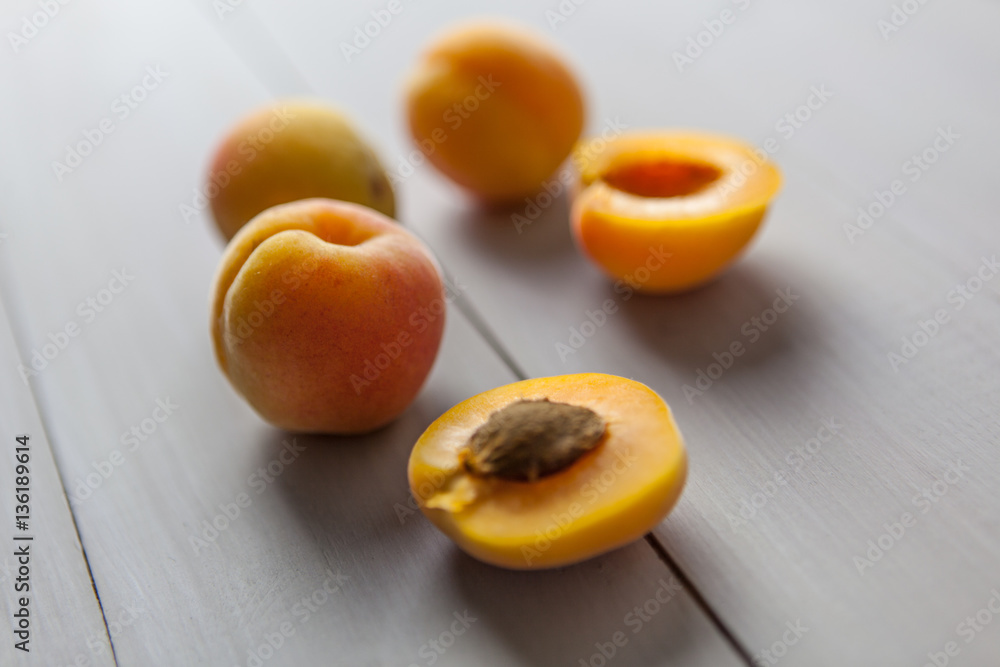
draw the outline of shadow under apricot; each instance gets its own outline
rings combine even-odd
[[[645,540],[639,540],[621,549],[576,565],[551,570],[512,571],[481,563],[456,548],[449,568],[459,592],[481,615],[481,619],[517,654],[520,664],[541,667],[557,665],[610,664],[607,659],[601,660],[598,644],[606,646],[619,631],[626,639],[625,646],[615,647],[614,664],[619,666],[658,664],[686,664],[684,657],[695,648],[698,606],[680,601],[682,594],[657,607],[657,612],[642,622],[632,611],[654,598],[658,588],[670,579],[670,571],[652,554]]]
[[[421,397],[399,420],[374,433],[362,436],[336,437],[273,431],[258,452],[261,467],[274,460],[292,438],[304,450],[273,482],[274,490],[291,506],[305,533],[314,537],[334,571],[348,571],[360,581],[413,567],[413,559],[422,559],[419,576],[428,577],[426,585],[441,592],[447,618],[455,598],[487,629],[515,655],[519,664],[542,667],[585,664],[598,652],[597,643],[607,644],[617,632],[625,633],[627,644],[616,649],[615,665],[684,664],[687,654],[699,651],[694,642],[709,635],[693,631],[701,622],[698,607],[676,597],[636,630],[635,622],[626,624],[626,615],[652,598],[670,572],[642,540],[581,564],[552,570],[512,571],[484,564],[470,557],[436,531],[420,512],[410,508],[405,466],[414,440],[440,412],[436,397]],[[355,610],[375,623],[400,612],[372,607]],[[440,612],[430,600],[422,605],[432,614]]]
[[[304,434],[276,431],[261,453],[261,461],[272,461],[281,450],[285,441],[295,439],[303,449],[295,462],[287,466],[274,482],[277,492],[283,495],[295,511],[294,515],[326,546],[351,545],[358,550],[353,558],[366,558],[385,550],[382,538],[401,528],[397,504],[408,507],[409,491],[406,473],[408,458],[416,439],[443,410],[439,400],[424,392],[398,420],[372,433],[355,436],[339,436]]]
[[[801,297],[794,277],[771,268],[765,269],[758,260],[744,260],[710,283],[688,292],[674,295],[653,295],[635,294],[626,299],[609,285],[606,294],[618,303],[621,317],[643,347],[656,353],[681,372],[692,373],[732,353],[734,345],[743,350],[733,361],[731,370],[737,373],[750,372],[774,359],[789,355],[806,342],[809,329],[809,308],[798,298],[788,303],[780,295],[790,289],[792,297]],[[775,302],[786,312],[777,312]]]
[[[546,262],[550,262],[561,257],[573,257],[575,250],[569,223],[569,201],[563,193],[555,197],[549,198],[547,207],[538,205],[540,195],[501,207],[483,207],[470,202],[456,218],[454,231],[462,242],[472,247],[481,255],[494,258],[515,270],[535,271]]]

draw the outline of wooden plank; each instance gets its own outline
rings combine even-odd
[[[996,23],[997,6],[972,1],[922,7],[905,28],[884,41],[877,24],[893,7],[850,2],[824,7],[787,3],[732,3],[737,20],[682,72],[671,57],[719,14],[697,5],[624,8],[621,3],[588,3],[550,31],[542,6],[508,2],[503,12],[546,30],[574,56],[592,91],[591,132],[615,118],[630,126],[688,125],[724,130],[759,142],[774,136],[788,181],[765,231],[746,260],[723,279],[696,293],[674,298],[626,297],[606,283],[572,248],[562,199],[519,235],[507,213],[480,212],[428,167],[419,168],[403,187],[404,213],[456,273],[468,276],[470,300],[515,360],[531,376],[589,370],[613,372],[643,380],[669,398],[692,448],[692,478],[681,505],[656,533],[718,613],[756,657],[803,665],[922,664],[954,642],[963,662],[986,665],[1000,648],[1000,623],[974,631],[966,618],[987,607],[1000,576],[997,487],[997,371],[998,281],[989,281],[969,300],[955,286],[979,287],[975,275],[1000,246],[994,222],[998,191],[988,184],[1000,139],[992,120],[1000,109],[997,89],[984,77],[1000,56],[989,30]],[[377,3],[356,7],[348,18],[326,3],[310,3],[308,11],[288,12],[280,2],[261,2],[254,8],[301,71],[324,94],[362,100],[357,104],[391,117],[399,92],[363,84],[388,68],[401,74],[442,17],[486,9],[474,3],[401,15],[350,64],[336,50]],[[952,125],[962,136],[864,236],[851,243],[843,228],[896,178],[908,178],[904,162]],[[689,403],[683,391],[737,340],[750,350]],[[947,320],[909,362],[893,368],[887,353],[902,353],[902,336],[922,342],[921,324],[942,310]],[[825,84],[834,95],[792,133],[779,123]],[[752,324],[787,287],[800,298],[767,332]],[[411,149],[397,117],[393,145],[401,159]],[[825,443],[815,439],[826,421],[838,430]],[[615,313],[594,316],[609,299]],[[948,466],[969,466],[959,479]]]
[[[14,63],[0,63],[0,72],[13,90],[0,106],[0,130],[13,160],[0,165],[0,182],[12,185],[0,205],[0,218],[19,243],[0,271],[18,317],[22,357],[72,321],[81,331],[30,380],[45,407],[48,427],[105,610],[137,600],[145,612],[114,643],[120,664],[326,664],[551,664],[568,658],[586,660],[621,633],[615,664],[744,665],[646,541],[574,568],[544,573],[510,573],[468,560],[409,508],[404,465],[414,439],[446,408],[476,392],[514,380],[513,374],[457,311],[450,312],[443,353],[421,397],[397,423],[364,438],[293,437],[263,424],[233,392],[215,366],[208,339],[206,294],[222,247],[204,216],[187,225],[178,209],[198,186],[212,142],[241,112],[268,99],[267,91],[222,42],[205,16],[186,4],[153,8],[108,1],[73,7]],[[167,73],[86,157],[60,180],[51,164],[110,114],[114,101],[142,80],[149,68]]]
[[[813,7],[790,4],[754,5],[749,24],[739,23],[690,70],[670,80],[690,75],[724,88],[742,112],[729,122],[760,145],[768,136],[778,140],[778,161],[788,156],[799,169],[849,205],[839,224],[848,240],[847,224],[858,224],[859,208],[869,210],[870,226],[861,236],[851,233],[855,246],[886,229],[920,253],[944,258],[962,274],[975,270],[983,250],[995,244],[995,212],[999,194],[989,184],[996,169],[989,168],[1000,144],[993,120],[1000,105],[1000,91],[989,81],[1000,65],[1000,53],[989,29],[1000,19],[1000,7],[972,0],[940,6],[921,4],[914,14],[897,13],[898,3],[841,2],[836,6]],[[812,98],[815,109],[801,109],[816,88],[826,93]],[[894,196],[889,189],[897,180],[903,192]]]
[[[0,504],[4,543],[0,560],[0,598],[4,621],[3,641],[0,645],[0,663],[7,665],[53,665],[86,664],[101,666],[114,664],[109,634],[94,589],[47,436],[30,391],[15,369],[20,365],[6,310],[0,301],[0,363],[5,370],[0,376],[0,438],[3,442],[0,458],[0,484],[4,497]],[[112,627],[111,638],[127,633],[138,607],[113,606],[106,608]],[[16,517],[23,515],[14,490],[22,488],[24,470],[17,466],[27,465],[28,481],[28,512],[24,531],[15,524]],[[7,263],[10,253],[17,253],[18,239],[8,232],[0,245],[0,262]],[[16,451],[23,446],[15,438],[27,435],[27,451]],[[26,608],[28,628],[20,626]],[[28,634],[15,636],[15,630]],[[28,460],[15,458],[27,454]]]
[[[983,293],[956,310],[953,287],[969,278],[918,256],[888,237],[873,237],[867,248],[838,247],[837,217],[847,206],[792,176],[767,232],[751,256],[722,280],[692,295],[661,299],[619,294],[574,252],[559,212],[548,214],[521,237],[502,217],[483,221],[439,192],[412,204],[426,212],[421,230],[457,273],[477,269],[468,282],[470,298],[522,367],[532,376],[596,370],[633,377],[652,386],[670,401],[692,450],[692,472],[686,496],[658,534],[709,601],[753,651],[769,647],[787,622],[801,618],[812,630],[797,648],[798,664],[875,664],[919,660],[939,637],[942,642],[999,574],[996,563],[996,451],[987,445],[997,437],[997,357],[991,332],[1000,324],[996,304]],[[902,546],[861,577],[852,559],[905,511],[921,519]],[[902,351],[901,336],[910,338],[941,309],[949,319],[911,361],[894,370],[886,355]],[[958,459],[974,469],[924,516],[914,497],[934,485]],[[749,350],[703,393],[687,401],[684,386],[698,387],[698,377],[738,340]],[[815,437],[827,418],[844,425],[812,464],[790,456]],[[798,300],[767,332],[754,323],[788,287]],[[760,503],[762,491],[767,502],[746,525],[738,524],[744,503]],[[415,177],[414,192],[436,192],[431,178]],[[995,651],[997,644],[982,636],[968,651]],[[583,323],[596,319],[605,310],[604,325],[589,330]],[[771,483],[778,472],[789,477],[779,487]],[[943,589],[938,582],[944,571],[952,577]],[[921,604],[933,594],[935,605]]]

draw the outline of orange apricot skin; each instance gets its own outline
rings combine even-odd
[[[543,569],[570,565],[613,550],[639,539],[662,521],[679,499],[687,474],[687,458],[684,444],[668,407],[656,393],[641,383],[610,375],[589,373],[525,380],[479,394],[455,406],[434,422],[418,440],[409,459],[408,476],[412,493],[424,514],[465,552],[483,562],[510,569]],[[544,399],[589,407],[608,422],[605,442],[562,471],[535,482],[475,479],[462,468],[459,453],[470,434],[494,412],[519,399]],[[475,490],[473,500],[461,500],[453,507],[439,500],[469,483]]]
[[[231,239],[242,226],[259,213],[273,206],[306,198],[327,198],[353,202],[373,208],[390,217],[395,216],[395,196],[388,178],[375,153],[341,112],[317,102],[293,100],[258,109],[239,121],[221,140],[213,157],[205,185],[214,221],[226,240]]]
[[[406,83],[405,103],[410,131],[415,142],[438,170],[487,204],[511,202],[536,192],[568,156],[581,133],[584,121],[584,100],[578,82],[561,55],[538,36],[518,26],[497,22],[463,24],[438,37],[423,55]]]
[[[757,207],[727,218],[724,223],[698,228],[684,228],[672,230],[668,237],[662,230],[635,224],[626,216],[617,216],[594,205],[594,200],[585,195],[574,204],[571,215],[575,238],[587,256],[615,281],[622,280],[638,291],[651,294],[683,292],[705,284],[722,272],[736,259],[756,233],[766,213],[766,207]],[[651,277],[643,282],[643,266]]]
[[[217,362],[234,387],[267,422],[292,431],[346,434],[373,431],[397,417],[416,397],[434,362],[443,333],[445,300],[440,270],[429,250],[411,233],[378,212],[356,204],[322,199],[309,199],[274,207],[257,216],[236,234],[223,255],[215,281],[211,313],[211,328]]]
[[[729,138],[692,132],[632,134],[611,141],[603,156],[577,159],[582,166],[571,210],[571,227],[578,246],[610,279],[623,281],[637,291],[649,293],[675,293],[695,288],[717,277],[739,257],[757,232],[780,185],[781,175],[774,163],[760,160],[749,146]],[[674,159],[717,167],[720,175],[715,182],[686,195],[663,197],[638,195],[602,178],[616,164],[654,162],[665,154]],[[753,175],[740,184],[739,168],[752,164]],[[581,143],[583,154],[595,155]]]

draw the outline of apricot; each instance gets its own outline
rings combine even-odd
[[[685,446],[667,405],[653,390],[638,382],[610,375],[589,373],[525,380],[481,393],[452,408],[430,425],[414,446],[408,465],[409,486],[423,513],[465,552],[487,563],[514,569],[550,568],[575,563],[619,547],[638,539],[659,523],[678,500],[687,475]]]
[[[406,107],[411,136],[430,162],[445,175],[486,203],[501,203],[533,194],[569,155],[583,128],[584,104],[579,85],[562,57],[543,38],[517,26],[494,22],[459,25],[437,38],[422,56],[406,84]]]
[[[391,217],[395,215],[394,193],[388,178],[375,153],[361,137],[343,114],[320,103],[299,101],[275,104],[254,112],[236,124],[223,139],[217,149],[208,174],[205,191],[209,194],[212,214],[219,229],[227,240],[232,238],[241,227],[257,214],[276,205],[307,198],[330,198],[363,204]]]
[[[759,228],[770,202],[781,186],[780,170],[761,152],[733,138],[709,134],[665,131],[626,134],[610,140],[597,139],[579,144],[573,157],[580,174],[571,210],[572,232],[585,255],[613,279],[626,282],[635,290],[653,293],[675,292],[694,288],[718,275],[737,258]]]
[[[360,205],[323,199],[309,199],[274,207],[258,215],[237,233],[224,252],[215,280],[210,325],[218,363],[235,388],[264,419],[281,428],[302,432],[357,433],[374,430],[398,416],[415,398],[432,366],[442,337],[445,304],[442,279],[436,261],[422,242],[388,217]]]

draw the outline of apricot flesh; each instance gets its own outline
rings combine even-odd
[[[417,441],[409,459],[408,474],[411,491],[425,515],[463,550],[483,562],[513,569],[551,568],[578,562],[623,546],[645,535],[663,519],[678,500],[686,478],[687,464],[685,446],[667,405],[655,392],[639,382],[611,375],[590,373],[525,380],[487,391],[456,405],[433,423]],[[590,410],[602,420],[604,431],[600,442],[558,471],[525,482],[506,476],[481,475],[469,467],[470,439],[501,412],[511,406],[544,400]]]
[[[409,126],[414,141],[437,169],[486,203],[501,203],[534,194],[568,156],[580,135],[584,120],[584,101],[578,82],[562,57],[544,39],[520,27],[498,22],[459,25],[435,39],[420,59],[406,84],[405,103]]]
[[[741,253],[757,231],[781,183],[780,171],[764,154],[735,139],[703,133],[662,131],[626,134],[606,142],[603,138],[579,144],[574,157],[580,173],[571,212],[572,232],[585,255],[614,280],[626,281],[635,290],[652,293],[677,292],[700,286],[725,270]]]
[[[275,205],[308,198],[330,198],[362,204],[391,217],[395,215],[394,193],[388,178],[375,153],[341,112],[317,102],[292,101],[275,104],[255,111],[237,123],[220,142],[210,168],[205,189],[209,193],[212,215],[219,229],[227,240],[232,238],[241,227],[257,214]]]
[[[300,432],[357,433],[374,430],[398,416],[414,400],[433,364],[441,341],[444,322],[444,291],[438,265],[423,243],[393,220],[361,205],[313,198],[274,207],[256,217],[236,234],[224,253],[216,276],[210,325],[218,363],[235,388],[263,418],[279,427]]]

